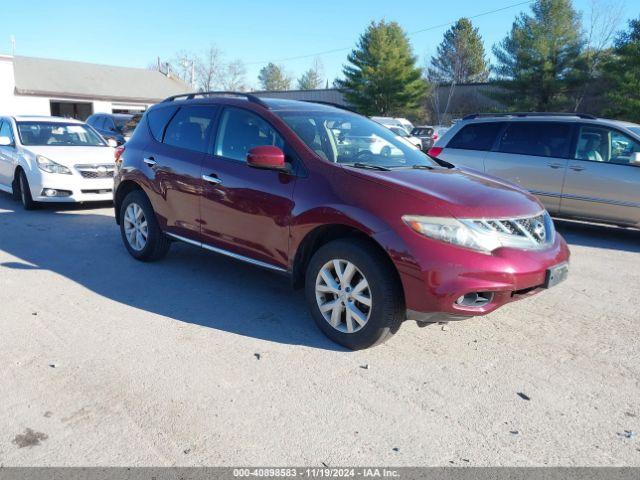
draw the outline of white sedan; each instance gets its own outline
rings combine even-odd
[[[25,209],[34,209],[39,202],[77,202],[110,201],[113,197],[113,179],[115,168],[114,148],[115,142],[107,142],[97,132],[87,125],[77,120],[53,117],[39,117],[15,116],[13,117],[0,117],[0,190],[12,193],[21,200]]]

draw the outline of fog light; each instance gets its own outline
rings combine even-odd
[[[492,300],[493,296],[493,292],[471,292],[459,297],[456,301],[456,305],[466,307],[482,307],[488,304]]]
[[[42,190],[42,196],[51,197],[67,197],[72,195],[72,191],[54,189],[50,188],[46,188]]]

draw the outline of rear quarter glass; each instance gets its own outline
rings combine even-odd
[[[463,126],[458,132],[454,134],[450,141],[446,144],[446,148],[452,148],[470,150],[476,150],[485,151],[490,150],[494,143],[498,134],[504,125],[504,122],[489,122],[487,123],[474,123]]]
[[[166,107],[160,107],[150,110],[147,114],[147,121],[152,135],[156,141],[161,142],[164,130],[169,121],[179,108],[175,106],[168,106]]]

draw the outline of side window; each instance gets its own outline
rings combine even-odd
[[[257,146],[273,145],[284,149],[284,142],[281,136],[264,120],[258,116],[245,110],[229,107],[224,110],[218,130],[215,155],[244,162],[250,149]]]
[[[552,122],[547,123],[541,122],[514,122],[510,124],[501,137],[498,149],[499,152],[547,157],[566,158],[567,157],[571,139],[571,125],[566,123]]]
[[[490,122],[488,123],[481,123],[471,124],[464,127],[453,137],[446,146],[446,148],[451,148],[486,151],[491,149],[496,137],[504,124],[501,122]]]
[[[169,107],[162,107],[149,110],[146,115],[148,125],[153,138],[159,142],[162,142],[163,135],[166,125],[177,110],[178,107],[173,106]]]
[[[112,118],[108,116],[105,116],[104,119],[104,130],[111,131],[115,131],[115,125]]]
[[[164,138],[163,143],[185,149],[205,153],[208,151],[208,142],[215,118],[217,108],[193,106],[194,107],[184,107],[180,109],[167,126]]]
[[[636,141],[624,134],[616,130],[611,130],[611,155],[609,161],[612,163],[627,165],[631,163],[633,153],[640,152],[640,144]]]
[[[14,142],[14,138],[11,126],[9,122],[5,121],[0,121],[0,136],[4,137],[8,137],[11,141],[13,144]]]

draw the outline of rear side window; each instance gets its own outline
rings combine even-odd
[[[452,139],[446,146],[446,148],[451,148],[471,150],[479,150],[483,151],[490,150],[494,143],[496,137],[504,124],[500,122],[493,122],[489,123],[477,123],[468,125],[462,128]]]
[[[208,151],[208,141],[214,122],[217,109],[212,107],[182,107],[172,119],[166,129],[164,137],[163,143],[185,149],[205,153]]]
[[[569,150],[571,139],[571,127],[569,124],[556,122],[551,123],[535,122],[515,122],[509,124],[501,137],[498,151],[506,153],[563,158],[567,157]]]
[[[147,114],[147,122],[152,135],[155,140],[161,142],[162,140],[164,129],[171,118],[177,110],[177,107],[173,106],[171,107],[165,107],[152,109]]]

